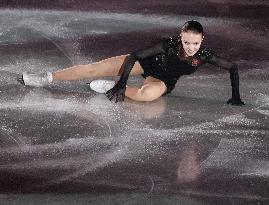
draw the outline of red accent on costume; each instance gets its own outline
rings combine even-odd
[[[195,58],[193,59],[192,60],[192,66],[198,66],[200,63],[201,62],[197,59]]]

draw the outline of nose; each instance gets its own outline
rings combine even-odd
[[[191,45],[188,47],[189,52],[190,51],[194,51],[195,50],[195,46]]]

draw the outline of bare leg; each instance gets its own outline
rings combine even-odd
[[[151,77],[147,77],[144,82],[144,84],[141,88],[135,87],[129,87],[129,85],[126,89],[125,95],[131,99],[137,101],[152,101],[162,96],[166,90],[167,89],[164,82],[158,79]]]
[[[78,65],[62,70],[57,71],[52,74],[53,76],[53,81],[68,80],[91,79],[95,79],[104,77],[115,76],[119,75],[119,72],[122,65],[125,59],[128,55],[120,55],[122,56],[118,56],[106,59],[103,60],[92,64],[84,65]],[[131,75],[138,75],[143,74],[144,71],[138,62],[136,62],[130,74]]]

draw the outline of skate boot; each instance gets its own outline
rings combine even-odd
[[[91,89],[94,91],[98,93],[106,93],[106,92],[114,87],[116,83],[114,82],[116,81],[108,80],[95,80],[90,83],[89,84]]]
[[[42,87],[50,84],[53,80],[52,73],[50,72],[43,73],[37,74],[27,72],[23,72],[22,77],[20,82],[25,85],[36,87]]]

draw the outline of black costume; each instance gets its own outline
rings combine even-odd
[[[149,76],[159,79],[164,82],[167,88],[166,94],[171,92],[174,88],[179,78],[183,75],[188,75],[194,73],[200,65],[207,63],[213,64],[229,70],[232,88],[232,98],[227,102],[233,104],[240,105],[245,104],[240,100],[239,87],[239,78],[237,66],[236,64],[232,63],[218,57],[205,47],[201,47],[194,56],[189,57],[185,60],[181,60],[178,56],[179,50],[179,41],[181,41],[180,37],[173,37],[164,39],[158,44],[148,49],[136,52],[131,53],[125,60],[121,68],[121,75],[120,79],[114,87],[109,91],[107,93],[108,98],[111,100],[116,96],[116,101],[120,101],[124,100],[124,94],[126,87],[127,81],[132,68],[137,60],[142,67],[144,71],[143,77],[145,78]]]

